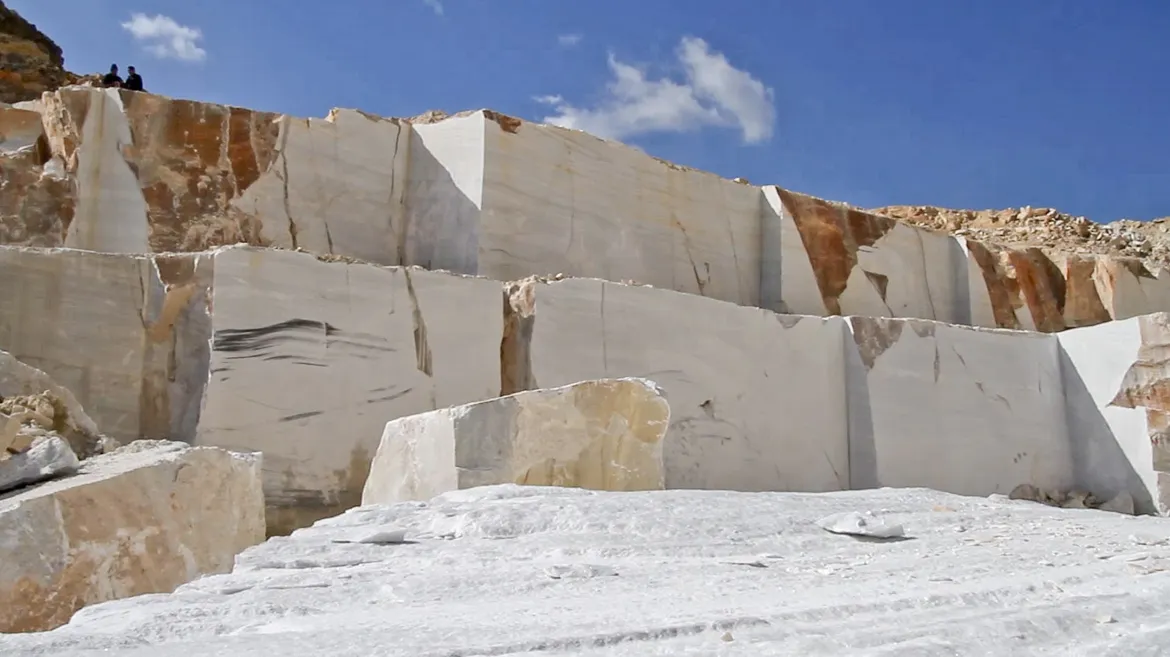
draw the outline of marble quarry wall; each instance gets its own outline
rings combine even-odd
[[[299,252],[239,246],[181,255],[137,255],[0,247],[0,335],[14,355],[71,388],[96,422],[122,440],[163,435],[192,444],[261,452],[270,531],[281,533],[357,504],[385,423],[397,418],[520,392],[602,378],[641,377],[659,384],[670,404],[670,427],[662,448],[666,488],[821,491],[880,486],[924,486],[968,494],[1007,493],[1024,482],[1045,489],[1130,492],[1145,511],[1160,510],[1161,461],[1156,450],[1167,423],[1158,387],[1163,315],[1113,322],[1054,335],[951,325],[920,320],[787,315],[690,294],[594,279],[500,281],[418,269],[360,264]]]
[[[481,109],[435,121],[383,118],[352,110],[335,110],[325,119],[297,119],[288,116],[124,91],[71,87],[47,94],[35,105],[43,120],[39,128],[28,109],[0,108],[0,244],[58,246],[122,253],[196,252],[235,242],[289,248],[389,265],[415,265],[507,281],[538,274],[629,281],[790,314],[921,318],[956,324],[1052,332],[1170,309],[1170,272],[1149,269],[1140,260],[1102,256],[1046,254],[1039,249],[1010,249],[931,231],[772,186],[757,186],[664,162],[626,145]]]

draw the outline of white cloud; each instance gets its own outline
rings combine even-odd
[[[444,10],[443,6],[439,0],[424,0],[424,3],[434,11],[436,15],[440,16],[444,15]]]
[[[122,28],[131,34],[135,40],[141,43],[147,51],[160,58],[172,58],[185,61],[196,62],[204,60],[207,52],[195,43],[203,38],[199,29],[181,25],[171,18],[163,15],[158,15],[151,17],[141,13],[133,13],[129,21],[121,24]]]
[[[563,47],[572,47],[577,45],[582,41],[583,37],[581,34],[562,34],[557,37],[558,44]]]
[[[705,40],[684,36],[675,54],[686,78],[681,83],[666,77],[651,80],[642,69],[609,56],[609,67],[615,78],[607,84],[605,98],[594,107],[579,107],[567,102],[560,96],[540,96],[537,101],[552,106],[557,113],[542,120],[547,123],[586,131],[601,137],[617,139],[653,132],[687,132],[710,126],[735,128],[741,131],[745,143],[759,143],[772,138],[775,116],[772,90],[750,74],[731,65],[723,54],[711,50]]]

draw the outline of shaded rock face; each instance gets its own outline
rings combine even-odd
[[[78,78],[64,69],[64,60],[61,48],[34,26],[0,1],[0,102],[13,103],[37,99],[43,93],[74,82]]]
[[[1160,313],[1138,318],[1141,344],[1135,359],[1126,373],[1110,405],[1130,409],[1144,409],[1151,450],[1152,464],[1156,479],[1156,503],[1160,512],[1170,511],[1170,314]]]

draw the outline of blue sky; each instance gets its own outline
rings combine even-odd
[[[68,68],[80,72],[104,71],[110,63],[136,64],[151,92],[320,117],[336,105],[392,116],[487,107],[536,121],[548,117],[636,144],[654,155],[688,165],[860,205],[923,204],[969,208],[1048,206],[1101,221],[1170,216],[1170,1],[988,0],[342,0],[308,3],[261,0],[6,0],[63,46]]]

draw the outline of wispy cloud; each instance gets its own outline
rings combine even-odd
[[[582,41],[583,37],[581,34],[562,34],[557,37],[558,44],[563,47],[573,47],[577,45]]]
[[[429,7],[439,16],[444,16],[444,9],[442,4],[440,0],[423,0],[425,4]]]
[[[171,58],[191,62],[199,62],[206,58],[206,51],[196,43],[202,39],[202,32],[197,28],[181,25],[172,18],[162,15],[148,16],[141,13],[133,13],[129,21],[122,23],[121,27],[128,32],[149,52],[159,58]]]
[[[677,60],[685,75],[681,82],[665,77],[652,79],[640,68],[620,61],[611,53],[608,62],[613,78],[607,85],[605,97],[593,107],[575,106],[558,95],[536,97],[537,101],[552,106],[556,113],[543,119],[547,123],[586,131],[601,137],[619,139],[652,132],[687,132],[710,126],[736,128],[741,132],[744,142],[751,144],[767,141],[772,137],[775,120],[774,92],[754,76],[733,66],[722,53],[712,50],[703,39],[684,36],[676,52]]]

